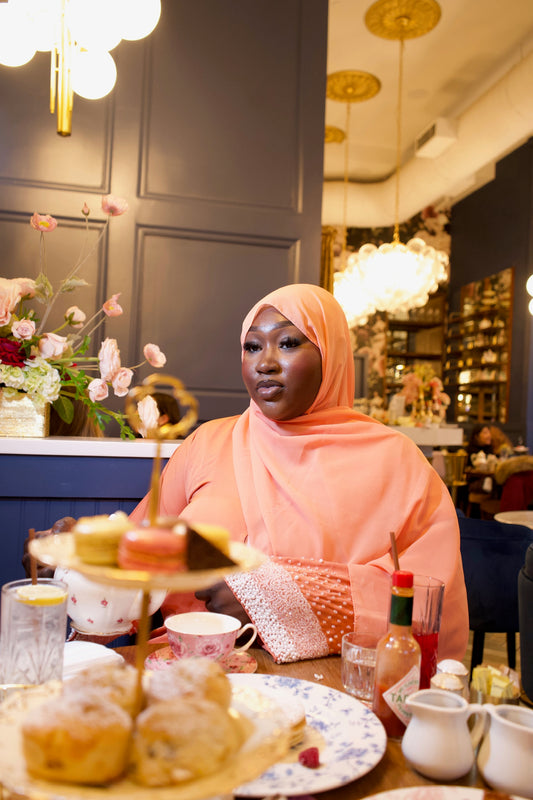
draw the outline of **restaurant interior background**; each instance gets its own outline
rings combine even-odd
[[[124,363],[137,363],[142,342],[155,341],[168,356],[167,370],[180,378],[199,400],[201,420],[242,411],[247,401],[241,382],[238,336],[243,315],[258,297],[283,283],[321,280],[321,228],[342,226],[343,146],[324,144],[324,125],[342,125],[345,108],[325,99],[327,75],[336,70],[364,70],[379,76],[381,93],[352,110],[346,221],[352,243],[371,229],[391,226],[394,220],[395,98],[398,76],[398,44],[372,35],[363,24],[369,0],[197,0],[163,0],[160,23],[146,40],[121,43],[114,52],[118,73],[115,89],[101,101],[74,99],[72,136],[59,137],[48,109],[49,56],[39,52],[26,67],[0,67],[0,236],[4,277],[37,276],[39,246],[28,222],[34,210],[58,218],[62,234],[46,242],[51,283],[63,276],[80,249],[86,227],[80,211],[85,201],[91,209],[90,235],[95,239],[104,224],[99,195],[112,193],[126,198],[131,210],[110,226],[85,271],[84,310],[97,309],[110,294],[121,292],[120,302],[127,313],[113,321],[113,334],[120,342]],[[533,79],[533,13],[527,0],[441,0],[442,19],[431,33],[406,43],[400,214],[404,224],[431,206],[445,214],[450,244],[450,281],[445,293],[449,312],[459,311],[462,287],[513,267],[512,327],[507,421],[502,426],[515,442],[520,435],[533,451],[533,351],[525,281],[533,271]],[[457,137],[441,155],[423,159],[415,155],[415,141],[433,122],[451,121]],[[150,369],[142,368],[135,379],[139,382]]]

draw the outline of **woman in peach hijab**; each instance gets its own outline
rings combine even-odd
[[[247,542],[270,557],[256,572],[233,575],[212,590],[198,593],[210,610],[248,617],[256,624],[265,648],[281,663],[340,652],[342,634],[355,628],[378,637],[386,630],[392,565],[390,532],[394,530],[401,568],[440,579],[446,584],[438,657],[463,658],[468,638],[468,616],[456,514],[447,489],[417,447],[408,438],[353,410],[354,370],[349,332],[342,309],[330,293],[314,285],[292,284],[273,291],[256,304],[244,319],[241,337],[243,379],[252,401],[243,415],[206,422],[186,439],[170,460],[161,477],[160,514],[181,516],[190,522],[216,523],[228,528],[234,540]],[[132,514],[134,520],[144,517],[148,501],[146,497]]]

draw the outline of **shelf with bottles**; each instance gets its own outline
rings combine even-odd
[[[459,386],[455,399],[456,421],[460,423],[476,421],[477,422],[492,422],[505,423],[507,419],[507,386],[502,384],[489,387]]]
[[[511,268],[461,288],[461,311],[449,313],[445,338],[445,350],[443,362],[443,382],[446,390],[452,399],[452,412],[457,422],[483,422],[493,420],[504,424],[507,420],[511,344],[513,271]]]

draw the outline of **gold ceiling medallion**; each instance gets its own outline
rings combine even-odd
[[[436,0],[377,0],[367,11],[365,17],[365,24],[371,33],[382,38],[395,40],[415,38],[430,32],[438,23],[441,16],[441,9]]]
[[[371,74],[366,72],[355,70],[346,70],[332,73],[328,75],[327,82],[326,95],[328,99],[349,103],[356,102],[362,102],[370,99],[376,95],[381,89],[381,83],[378,78]]]
[[[341,129],[337,127],[333,126],[325,126],[325,132],[324,141],[326,144],[335,143],[342,143],[345,139],[345,132]]]

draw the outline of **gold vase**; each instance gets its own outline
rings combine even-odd
[[[39,404],[31,399],[26,393],[20,392],[5,391],[0,389],[0,437],[25,437],[42,438],[48,436],[49,428],[50,405],[47,403]]]

